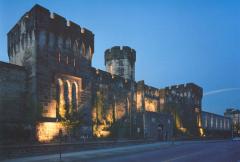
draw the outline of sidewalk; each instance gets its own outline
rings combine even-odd
[[[150,144],[146,144],[127,146],[114,148],[102,149],[85,151],[66,153],[62,154],[62,161],[60,162],[65,162],[76,161],[81,162],[79,161],[93,160],[99,158],[101,158],[118,155],[123,155],[131,153],[137,153],[141,152],[154,150],[184,144],[188,144],[202,142],[219,142],[224,140],[212,140],[210,141],[179,141],[172,143],[174,142],[159,142]],[[3,162],[58,162],[60,161],[59,154],[55,154],[51,155],[45,155],[32,157],[20,158],[16,159],[6,160]]]

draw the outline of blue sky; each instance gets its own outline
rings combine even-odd
[[[7,54],[7,39],[6,34],[22,15],[37,3],[51,10],[76,23],[93,31],[95,35],[95,51],[93,60],[93,64],[96,68],[105,69],[104,64],[104,51],[112,46],[119,45],[127,45],[133,48],[137,51],[136,71],[136,80],[144,80],[148,84],[159,88],[175,84],[179,84],[189,82],[193,82],[203,87],[205,93],[213,91],[214,93],[204,96],[203,101],[203,110],[223,114],[226,107],[236,107],[240,108],[240,7],[240,1],[218,0],[184,0],[180,1],[176,0],[157,1],[145,0],[121,0],[115,1],[105,0],[73,0],[69,1],[57,0],[34,0],[23,1],[17,0],[0,0],[0,61],[8,61]]]

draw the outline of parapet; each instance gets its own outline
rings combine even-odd
[[[203,88],[193,83],[185,83],[187,84],[182,84],[169,86],[164,89],[167,90],[174,90],[181,91],[190,90],[194,93],[201,97],[202,97],[203,92]]]
[[[91,63],[92,56],[94,52],[94,34],[89,30],[85,28],[81,27],[77,24],[73,22],[68,20],[61,16],[55,13],[51,12],[47,9],[37,4],[33,8],[26,12],[16,24],[8,33],[8,52],[9,58],[14,55],[15,58],[16,53],[24,53],[20,50],[25,50],[28,44],[34,45],[40,45],[40,49],[46,50],[45,49],[57,51],[61,50],[61,53],[80,53],[81,50],[84,51],[85,56]],[[38,42],[35,44],[34,41]]]
[[[106,66],[106,62],[110,61],[111,60],[126,59],[130,60],[131,65],[135,65],[134,64],[136,60],[136,51],[133,49],[127,46],[119,47],[121,46],[115,46],[111,48],[106,50],[105,53],[105,64]]]
[[[61,16],[55,13],[51,12],[47,9],[37,4],[22,16],[19,22],[27,20],[27,19],[32,21],[31,23],[35,24],[35,27],[36,25],[38,29],[45,29],[49,31],[51,31],[51,30],[62,35],[69,35],[69,34],[74,37],[75,36],[83,35],[84,37],[93,38],[94,36],[94,34],[89,30],[81,27],[77,24],[73,22],[68,20]],[[13,27],[10,31],[9,33],[15,28]]]
[[[20,66],[13,64],[0,61],[0,69],[5,67],[6,68],[14,69],[23,71],[27,71],[26,70],[23,66]]]

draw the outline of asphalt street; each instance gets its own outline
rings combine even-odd
[[[184,144],[178,145],[163,149],[157,149],[153,151],[148,151],[141,153],[134,154],[130,154],[123,156],[119,156],[108,158],[98,160],[94,160],[92,161],[103,162],[240,162],[240,141],[225,141],[223,142],[216,142],[200,143]]]
[[[180,141],[173,144],[170,142],[162,142],[150,144],[145,144],[113,148],[94,150],[84,151],[78,152],[66,153],[62,155],[62,162],[119,162],[206,162],[240,162],[240,141],[224,140],[226,141],[192,141],[182,142]],[[6,160],[6,162],[58,162],[60,161],[58,153],[53,155],[45,155],[41,156],[20,158],[16,159]]]

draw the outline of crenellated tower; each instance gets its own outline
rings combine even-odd
[[[125,78],[126,79],[135,80],[135,67],[136,55],[136,51],[127,46],[123,46],[122,48],[119,46],[115,46],[110,49],[107,49],[105,52],[105,63],[106,69],[109,73],[113,74],[118,75]]]
[[[28,84],[29,103],[34,104],[29,106],[32,108],[37,108],[36,112],[42,112],[42,116],[54,118],[56,113],[52,113],[56,110],[56,97],[55,93],[56,89],[56,83],[59,78],[60,74],[65,74],[79,77],[80,78],[84,77],[85,82],[89,84],[90,76],[89,77],[94,49],[94,35],[91,31],[81,27],[73,22],[65,19],[65,18],[55,13],[50,12],[49,10],[39,5],[35,5],[34,7],[24,14],[13,28],[8,32],[8,54],[10,63],[22,66],[27,70],[28,76],[27,80]],[[69,95],[71,91],[69,87],[69,93]],[[60,77],[64,79],[64,76]],[[71,85],[68,83],[70,88]]]

